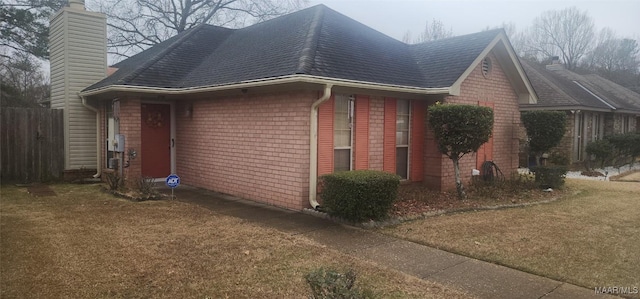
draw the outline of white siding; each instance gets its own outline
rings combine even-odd
[[[66,7],[56,14],[51,22],[50,35],[51,86],[51,107],[55,109],[64,109],[65,143],[65,169],[95,168],[97,163],[96,113],[81,105],[82,101],[78,94],[81,90],[102,79],[106,76],[107,59],[106,50],[106,17],[102,14]]]

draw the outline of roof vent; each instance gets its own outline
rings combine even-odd
[[[487,77],[490,74],[492,66],[491,59],[488,57],[487,57],[482,60],[481,68],[482,66],[482,72],[483,76]]]

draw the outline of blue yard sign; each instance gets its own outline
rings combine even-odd
[[[178,187],[180,183],[180,177],[175,174],[170,174],[166,179],[166,185],[172,189]]]

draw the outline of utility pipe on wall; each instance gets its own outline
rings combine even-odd
[[[319,205],[317,201],[317,166],[318,150],[317,152],[318,144],[318,106],[330,98],[333,84],[326,84],[325,86],[323,95],[312,104],[310,118],[310,157],[309,190],[309,202],[313,209],[318,209]]]
[[[86,108],[96,113],[96,145],[97,143],[96,150],[96,174],[93,175],[94,178],[99,178],[101,175],[101,165],[100,161],[101,153],[101,147],[100,142],[101,144],[100,127],[100,114],[99,110],[92,106],[88,104],[84,96],[80,96],[82,105]]]

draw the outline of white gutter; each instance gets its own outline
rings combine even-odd
[[[106,92],[134,92],[171,95],[178,95],[201,92],[208,92],[234,89],[251,88],[278,84],[299,83],[309,83],[326,85],[329,84],[352,88],[368,89],[384,91],[419,94],[451,94],[451,87],[435,88],[426,88],[406,86],[342,79],[330,78],[306,75],[290,75],[280,77],[245,81],[223,85],[199,87],[175,88],[151,87],[123,85],[113,85],[80,93],[83,96],[90,96],[100,94]]]
[[[86,108],[96,113],[96,169],[97,173],[92,176],[95,178],[99,178],[101,175],[101,165],[100,161],[101,151],[101,147],[100,143],[101,139],[100,134],[100,119],[99,110],[93,107],[86,102],[86,97],[82,95],[78,95],[80,96],[82,105]]]
[[[318,153],[317,149],[318,139],[317,133],[318,133],[318,106],[329,99],[331,95],[332,84],[326,84],[325,86],[323,95],[312,104],[310,118],[310,157],[309,188],[309,202],[312,208],[316,209],[320,206],[317,200],[317,163]]]

